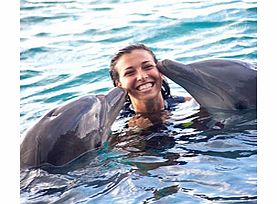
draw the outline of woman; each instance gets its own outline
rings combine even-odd
[[[110,74],[115,86],[121,87],[128,91],[128,100],[123,112],[142,115],[151,121],[152,117],[156,118],[164,109],[170,109],[174,104],[183,102],[190,99],[190,97],[172,97],[170,94],[170,89],[163,75],[158,71],[157,64],[158,61],[155,55],[149,48],[142,44],[133,44],[119,50],[117,54],[112,59],[110,65]]]

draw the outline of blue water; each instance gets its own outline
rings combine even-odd
[[[255,0],[207,0],[193,1],[119,0],[62,0],[58,1],[30,0],[21,0],[20,19],[20,46],[20,82],[21,98],[20,121],[21,140],[27,129],[51,108],[84,95],[91,94],[107,93],[113,86],[108,73],[110,59],[117,50],[131,43],[140,42],[152,48],[159,60],[167,58],[185,63],[211,58],[235,58],[256,64],[257,56],[257,5]],[[215,129],[211,123],[217,116],[201,114],[198,106],[193,101],[177,106],[163,127],[155,125],[142,131],[123,129],[128,118],[117,120],[112,128],[112,136],[115,142],[97,151],[92,151],[83,159],[68,167],[50,172],[40,170],[22,171],[20,175],[20,191],[22,203],[229,203],[257,203],[257,142],[256,119],[251,113],[241,116],[233,115],[229,118],[232,122],[222,130]],[[189,95],[184,89],[170,81],[171,92],[175,95]]]

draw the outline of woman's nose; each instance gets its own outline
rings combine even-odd
[[[148,76],[146,72],[140,69],[139,71],[138,69],[137,76],[138,81],[139,80],[143,80],[147,78]]]

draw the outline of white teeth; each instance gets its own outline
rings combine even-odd
[[[138,87],[138,90],[141,90],[139,91],[147,89],[151,87],[152,87],[152,83],[148,83],[143,85],[142,85]]]

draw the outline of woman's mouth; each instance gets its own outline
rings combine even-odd
[[[150,82],[148,83],[146,83],[138,86],[137,89],[137,90],[142,91],[144,91],[152,88],[154,84],[155,83]]]

